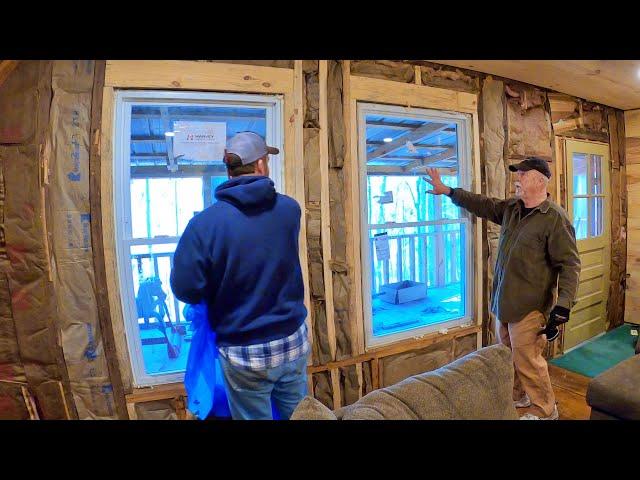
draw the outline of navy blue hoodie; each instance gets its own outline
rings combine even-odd
[[[192,218],[185,230],[176,248],[171,276],[171,287],[175,296],[185,303],[196,304],[204,300],[207,304],[210,323],[217,336],[217,342],[220,346],[256,344],[289,336],[302,325],[307,313],[304,303],[304,288],[298,253],[298,238],[300,227],[301,209],[294,199],[276,192],[272,180],[263,176],[240,176],[219,185],[214,194],[219,201]]]

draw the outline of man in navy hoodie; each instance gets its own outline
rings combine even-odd
[[[306,360],[309,349],[305,320],[307,313],[304,303],[304,289],[298,250],[301,210],[294,199],[276,192],[274,184],[269,178],[268,155],[280,153],[277,148],[267,146],[262,137],[252,132],[241,132],[229,140],[224,157],[230,179],[215,190],[217,202],[191,219],[176,248],[171,276],[171,287],[175,296],[183,302],[191,304],[206,302],[210,324],[215,333],[231,414],[234,419],[272,419],[272,399],[281,418],[288,419],[299,402],[306,394]]]

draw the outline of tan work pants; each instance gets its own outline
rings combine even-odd
[[[540,417],[546,417],[552,414],[555,404],[555,397],[549,376],[547,362],[543,356],[543,352],[547,342],[546,335],[536,335],[539,331],[545,327],[546,322],[542,313],[534,311],[518,322],[514,323],[508,323],[497,322],[497,336],[500,342],[512,349],[515,370],[513,396],[514,401],[520,400],[526,392],[531,401],[529,412]]]

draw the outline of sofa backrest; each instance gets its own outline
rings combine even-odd
[[[518,420],[518,415],[513,403],[512,394],[514,373],[511,350],[503,345],[493,345],[471,353],[439,369],[410,377],[394,385],[371,392],[350,406],[345,407],[334,413],[337,419],[350,420],[425,420],[448,419],[501,419]],[[315,399],[304,399],[294,413],[291,419],[309,419],[330,418],[329,409],[314,404]]]

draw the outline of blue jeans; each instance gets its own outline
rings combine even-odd
[[[306,394],[307,388],[307,379],[306,368],[307,360],[306,355],[294,361],[288,362],[274,368],[263,370],[252,370],[234,365],[222,356],[218,357],[224,376],[227,396],[232,417],[235,420],[241,419],[248,420],[272,420],[272,400],[282,420],[288,420],[296,407]]]

